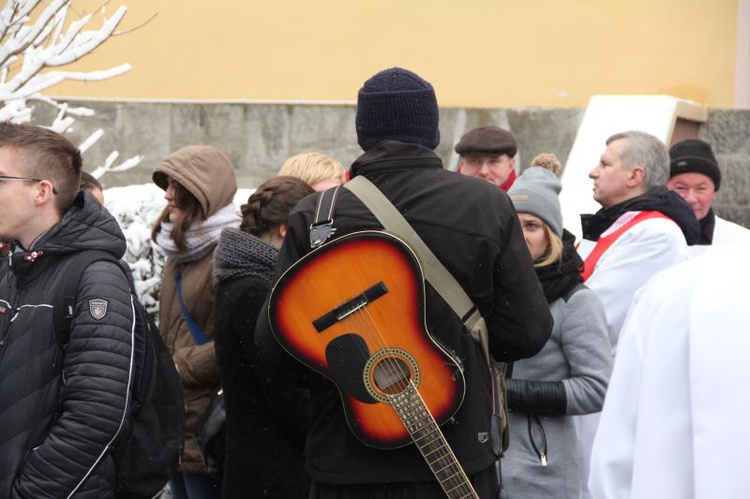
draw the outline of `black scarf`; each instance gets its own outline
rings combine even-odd
[[[542,285],[548,303],[551,303],[562,296],[566,295],[571,289],[583,281],[580,272],[583,262],[576,250],[574,244],[575,237],[565,229],[563,235],[563,249],[561,258],[559,261],[543,267],[536,267],[536,271],[538,278]]]
[[[701,232],[700,238],[696,244],[699,245],[711,245],[712,243],[713,234],[715,229],[715,215],[712,209],[710,209],[706,216],[699,221]]]
[[[673,191],[669,191],[666,187],[656,187],[642,195],[630,199],[609,208],[603,208],[595,214],[581,215],[583,238],[597,242],[601,234],[605,231],[623,214],[629,211],[658,211],[675,221],[681,229],[689,246],[695,244],[700,236],[700,227],[693,211],[689,204]]]

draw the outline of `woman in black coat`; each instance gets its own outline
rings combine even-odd
[[[219,281],[216,303],[215,345],[226,405],[227,437],[222,496],[229,498],[277,497],[291,499],[308,497],[309,480],[304,470],[303,448],[306,429],[306,394],[302,389],[281,384],[277,379],[271,383],[257,357],[253,339],[257,317],[270,290],[277,255],[285,234],[288,214],[298,201],[313,191],[306,183],[294,177],[277,176],[261,185],[241,208],[243,218],[240,229],[227,228],[223,230],[215,255],[214,274]]]

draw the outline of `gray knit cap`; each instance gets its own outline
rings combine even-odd
[[[529,213],[542,219],[556,235],[562,238],[563,228],[561,209],[558,197],[562,187],[556,175],[544,167],[538,166],[532,166],[523,172],[510,189],[508,194],[515,207],[517,212]]]

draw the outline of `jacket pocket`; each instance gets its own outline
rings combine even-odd
[[[535,414],[527,414],[527,424],[529,440],[534,451],[542,466],[547,466],[548,462],[548,451],[546,434],[540,416]]]

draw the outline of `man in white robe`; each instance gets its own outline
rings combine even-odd
[[[750,498],[748,480],[750,464],[750,397],[745,374],[750,356],[750,310],[747,304],[747,284],[750,280],[750,269],[746,264],[750,251],[750,242],[713,247],[703,256],[661,272],[638,292],[621,334],[615,364],[592,453],[589,484],[592,496],[598,499],[631,498],[644,499],[683,498],[708,499]]]
[[[581,216],[583,235],[578,251],[584,261],[583,276],[586,284],[604,304],[612,353],[616,351],[620,332],[634,295],[652,276],[671,266],[688,260],[688,245],[698,240],[699,226],[691,208],[677,193],[669,191],[666,186],[669,175],[669,160],[666,147],[657,137],[638,131],[629,131],[612,135],[606,142],[606,149],[589,175],[593,182],[593,196],[603,208],[594,214]],[[587,499],[588,466],[599,413],[576,417],[581,455],[581,478],[582,498]]]

